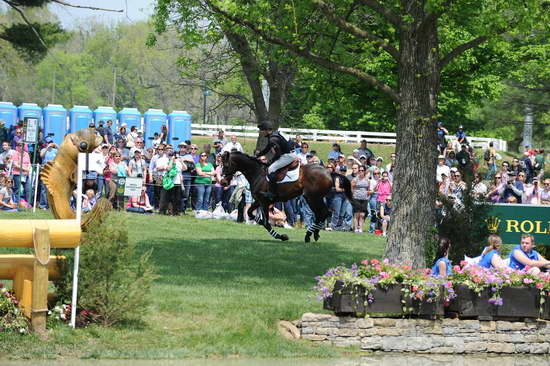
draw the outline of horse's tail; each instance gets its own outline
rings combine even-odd
[[[332,171],[331,176],[333,180],[338,179],[341,177],[345,179],[340,179],[340,181],[343,185],[344,191],[344,193],[348,200],[353,201],[351,185],[351,183],[348,178],[338,173],[333,172]]]

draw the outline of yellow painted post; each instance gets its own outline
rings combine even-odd
[[[19,301],[20,301],[20,307],[26,317],[32,319],[32,294],[34,286],[33,285],[32,280],[25,279],[23,282],[22,290]]]
[[[21,302],[23,296],[24,292],[24,281],[32,281],[33,276],[32,271],[32,267],[25,265],[18,265],[15,271],[13,278],[13,287],[16,298]],[[21,308],[24,305],[21,303]],[[30,297],[30,292],[29,295]],[[30,312],[30,307],[29,310]]]
[[[48,289],[48,264],[50,257],[50,238],[48,224],[37,222],[34,228],[33,241],[34,239],[35,258],[33,275],[32,298],[32,310],[31,323],[33,330],[40,333],[46,330],[47,303]]]

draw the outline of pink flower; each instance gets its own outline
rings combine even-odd
[[[533,280],[528,278],[524,278],[523,283],[528,284],[534,283],[533,282]]]
[[[537,283],[536,286],[537,289],[542,289],[543,288],[543,284],[541,283]]]
[[[456,265],[454,266],[453,267],[453,271],[456,272],[460,273],[461,268],[459,267],[461,266]]]
[[[481,282],[481,279],[479,277],[475,276],[473,276],[472,280],[474,281],[472,282],[479,283]]]
[[[370,265],[369,264],[369,260],[367,259],[366,259],[361,262],[361,263],[366,266]]]
[[[412,287],[412,291],[417,291],[418,289],[418,287],[413,285]]]
[[[386,272],[380,272],[380,276],[384,279],[384,278],[388,278],[391,276]]]
[[[446,286],[448,287],[452,287],[452,285],[453,285],[451,281],[447,281]]]
[[[460,262],[460,266],[464,267],[465,266],[468,264],[467,261],[463,260]]]
[[[372,259],[371,262],[372,265],[377,265],[381,262],[380,261],[376,259]]]
[[[389,264],[389,258],[388,260],[387,258],[383,260],[384,265],[385,264]]]

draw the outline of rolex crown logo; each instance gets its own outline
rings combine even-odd
[[[501,221],[498,217],[492,216],[488,218],[487,217],[486,221],[488,229],[491,233],[497,233]]]

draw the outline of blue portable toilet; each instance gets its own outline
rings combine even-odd
[[[191,132],[192,116],[185,111],[174,111],[168,115],[169,125],[169,132],[168,139],[169,143],[175,147],[186,140],[191,140]]]
[[[91,122],[93,124],[93,114],[90,108],[86,106],[79,106],[75,105],[74,107],[70,109],[70,132],[72,133],[82,129],[88,128]]]
[[[127,132],[128,134],[132,126],[135,126],[138,130],[141,129],[141,123],[142,116],[138,109],[134,108],[124,108],[118,113],[119,127],[122,127],[125,123]]]
[[[4,127],[5,127],[9,129],[12,125],[16,125],[18,121],[18,118],[17,107],[12,104],[14,103],[8,102],[0,102],[0,120],[4,120]]]
[[[67,110],[63,106],[54,104],[49,104],[43,109],[44,121],[44,138],[51,134],[54,143],[60,145],[63,141],[64,137],[67,133]]]
[[[145,129],[144,136],[147,148],[148,147],[152,146],[152,141],[154,137],[154,133],[156,132],[160,134],[163,125],[166,125],[167,116],[162,110],[158,109],[150,109],[144,113],[144,121]]]
[[[116,132],[117,126],[117,113],[113,108],[109,107],[107,107],[99,106],[98,108],[94,110],[94,118],[96,126],[98,126],[100,121],[103,121],[105,126],[107,121],[109,120],[113,121],[112,130],[113,128],[113,133]]]
[[[24,103],[18,107],[18,114],[19,120],[23,120],[26,117],[31,117],[38,118],[40,127],[43,128],[42,109],[37,104],[33,103]]]

